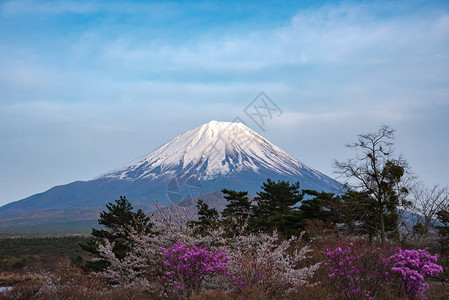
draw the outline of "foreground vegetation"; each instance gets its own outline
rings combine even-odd
[[[101,240],[94,236],[82,245],[88,248],[92,241],[98,241],[92,249],[91,261],[81,267],[63,261],[54,269],[29,272],[25,282],[4,293],[2,299],[137,299],[175,299],[179,298],[202,299],[348,299],[412,299],[416,298],[445,299],[449,291],[445,283],[438,257],[427,250],[407,250],[408,245],[383,246],[369,241],[366,236],[349,235],[343,230],[334,231],[320,222],[310,221],[305,227],[305,232],[288,238],[274,230],[270,232],[252,232],[247,222],[228,217],[221,220],[221,224],[207,225],[204,218],[196,219],[189,208],[175,207],[160,210],[158,214],[147,216],[132,211],[132,205],[123,198],[108,206],[100,221],[106,226],[107,237]]]
[[[395,156],[392,150],[392,130],[384,125],[378,132],[359,136],[358,141],[350,146],[360,151],[356,159],[335,163],[337,169],[347,180],[348,189],[339,194],[302,190],[299,183],[266,180],[254,201],[249,201],[246,191],[221,190],[229,204],[221,213],[198,200],[196,213],[189,207],[170,206],[148,216],[141,210],[134,211],[131,204],[125,197],[108,204],[98,222],[105,227],[99,230],[93,229],[90,239],[79,241],[80,247],[89,255],[86,262],[63,261],[55,268],[27,272],[28,280],[1,294],[4,299],[141,299],[335,299],[447,299],[449,295],[448,276],[449,256],[447,244],[449,235],[449,206],[447,189],[428,189],[414,182],[404,159]]]

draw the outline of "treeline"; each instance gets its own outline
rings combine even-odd
[[[342,194],[319,192],[312,190],[300,190],[298,182],[294,184],[284,181],[275,182],[269,179],[261,187],[262,191],[258,193],[253,202],[248,199],[248,192],[223,189],[223,193],[228,202],[226,207],[221,214],[214,208],[210,208],[208,204],[200,200],[197,202],[198,221],[193,222],[199,232],[206,233],[212,229],[222,226],[231,230],[238,230],[244,226],[247,232],[271,231],[276,230],[283,234],[286,238],[304,231],[310,236],[318,232],[311,229],[319,227],[318,233],[324,231],[328,234],[352,236],[364,236],[370,241],[375,241],[381,237],[381,226],[378,213],[378,202],[366,192],[360,192],[349,190]],[[439,209],[435,215],[437,222],[433,232],[422,223],[423,215],[412,216],[405,211],[401,211],[394,203],[383,211],[384,228],[387,240],[391,243],[402,243],[417,236],[426,235],[439,243],[443,253],[448,249],[449,225],[449,213],[447,209]]]
[[[64,236],[58,237],[53,237],[29,238],[28,237],[10,238],[0,238],[0,271],[4,271],[12,269],[21,269],[25,266],[30,265],[37,264],[44,261],[50,260],[55,261],[59,259],[69,259],[75,264],[81,264],[84,252],[78,245],[79,243],[87,240],[87,237],[79,236]]]
[[[306,229],[309,224],[319,224],[324,230],[331,231],[337,234],[344,232],[356,235],[365,235],[371,240],[380,236],[380,225],[375,213],[376,201],[364,192],[348,191],[343,194],[328,193],[311,190],[300,190],[300,182],[292,183],[285,181],[274,181],[267,179],[252,202],[248,197],[248,192],[223,189],[222,191],[228,204],[221,214],[214,208],[210,208],[208,204],[199,199],[197,204],[198,220],[191,223],[201,232],[207,233],[211,229],[223,226],[232,230],[238,230],[244,226],[247,232],[272,231],[277,230],[286,238],[298,234]],[[384,211],[385,229],[388,238],[399,238],[399,225],[398,210]]]

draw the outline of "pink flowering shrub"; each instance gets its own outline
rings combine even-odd
[[[393,248],[371,247],[358,242],[350,242],[340,241],[335,249],[324,246],[324,253],[327,257],[325,264],[329,269],[328,277],[332,286],[338,291],[344,292],[348,298],[362,298],[373,299],[376,294],[381,287],[380,282],[388,282],[390,277],[391,265],[389,257],[397,250]]]
[[[402,296],[404,286],[406,295],[424,297],[423,293],[429,286],[424,282],[425,276],[435,276],[442,272],[442,267],[436,264],[438,255],[431,256],[426,250],[401,250],[400,248],[386,247],[374,247],[357,242],[348,242],[340,241],[336,247],[332,248],[325,246],[323,252],[327,257],[325,264],[328,268],[328,276],[330,284],[338,291],[342,292],[349,298],[358,299],[362,298],[369,299],[374,299],[380,292],[385,291],[388,286],[390,291],[396,291],[397,296]]]
[[[162,278],[167,281],[169,285],[175,288],[180,295],[190,296],[194,290],[200,290],[202,282],[206,279],[219,275],[223,275],[232,277],[232,275],[228,270],[227,262],[231,259],[226,254],[226,249],[210,251],[206,249],[195,246],[191,246],[181,243],[176,243],[167,249],[161,247],[162,255],[162,263],[168,270]]]
[[[421,249],[419,250],[401,250],[389,258],[394,262],[394,264],[391,270],[396,273],[399,274],[407,294],[423,297],[423,292],[429,288],[429,285],[424,282],[425,276],[436,276],[444,270],[440,265],[436,264],[438,257],[437,253],[432,256],[425,250]]]

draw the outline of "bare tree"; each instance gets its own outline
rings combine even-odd
[[[387,125],[383,125],[377,132],[359,135],[356,143],[345,145],[356,150],[356,157],[343,162],[339,161],[333,162],[337,173],[345,180],[345,184],[350,188],[357,191],[366,193],[375,200],[376,205],[365,208],[375,212],[377,217],[378,229],[382,244],[386,243],[386,218],[388,218],[388,223],[395,223],[394,230],[397,230],[397,209],[407,193],[407,189],[403,184],[403,177],[408,167],[407,162],[400,156],[395,156],[393,147],[394,143],[394,130]]]
[[[438,226],[438,212],[445,210],[449,207],[449,187],[441,187],[437,185],[430,187],[425,186],[422,182],[417,182],[410,190],[411,201],[412,203],[410,209],[413,214],[415,233],[415,235],[425,236],[431,233],[437,234],[436,226]]]

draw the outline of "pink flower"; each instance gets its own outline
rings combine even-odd
[[[227,276],[233,275],[228,270],[227,262],[231,259],[226,254],[224,249],[211,251],[195,246],[196,245],[189,246],[182,243],[176,243],[167,249],[161,247],[161,251],[163,256],[162,263],[168,270],[165,275],[160,278],[173,281],[174,287],[181,291],[186,288],[192,289],[199,286],[206,276],[221,274]]]

